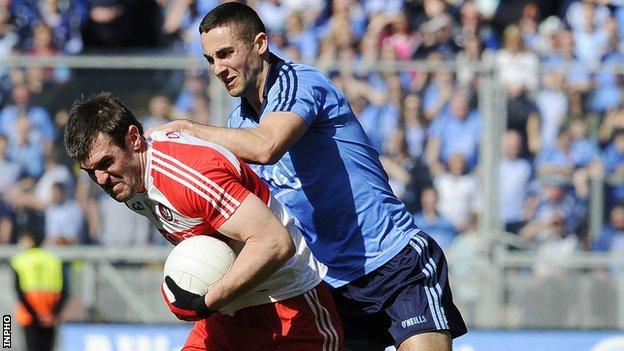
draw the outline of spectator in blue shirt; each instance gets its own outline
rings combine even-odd
[[[510,130],[505,133],[502,141],[503,147],[503,155],[499,167],[500,177],[499,191],[500,199],[500,215],[506,230],[517,234],[522,226],[526,223],[527,215],[525,206],[527,201],[529,184],[532,174],[532,168],[530,163],[526,159],[520,158],[522,147],[522,138],[520,133],[514,130]]]
[[[207,85],[200,73],[193,71],[187,71],[183,88],[179,93],[175,100],[174,106],[175,110],[175,114],[183,116],[190,116],[195,99],[206,94],[207,89]]]
[[[589,22],[590,25],[597,26],[601,25],[611,16],[609,8],[602,2],[594,1],[572,1],[565,14],[565,18],[570,26],[573,30],[581,30]]]
[[[611,209],[609,217],[609,222],[602,227],[599,237],[592,245],[592,250],[597,251],[616,251],[624,253],[624,202],[620,202]]]
[[[43,141],[38,133],[34,132],[30,120],[27,116],[23,115],[15,118],[13,132],[11,135],[8,152],[9,159],[16,163],[20,166],[21,173],[29,177],[38,178],[43,173],[44,167],[44,145]]]
[[[570,179],[574,171],[575,165],[571,151],[571,142],[569,132],[567,128],[562,128],[559,132],[557,138],[556,145],[550,148],[546,148],[539,152],[534,162],[535,167],[538,174],[541,177],[551,176],[566,179]]]
[[[422,106],[425,116],[428,121],[434,120],[447,106],[453,91],[453,77],[452,73],[445,71],[431,73],[432,76],[429,82],[424,89],[422,101]]]
[[[369,136],[372,146],[381,154],[385,152],[385,146],[388,139],[389,139],[396,128],[399,120],[399,113],[396,106],[387,103],[380,106],[373,103],[367,103],[359,115],[360,122]]]
[[[586,120],[577,120],[571,122],[568,128],[571,140],[570,148],[573,162],[576,169],[583,168],[588,166],[597,160],[597,157],[599,153],[597,142],[588,137],[588,128]]]
[[[535,104],[538,110],[540,118],[539,123],[540,142],[538,146],[542,149],[554,147],[556,142],[558,132],[564,122],[568,109],[569,101],[565,91],[564,72],[559,70],[548,72],[542,73],[542,87],[537,94],[535,98]]]
[[[362,8],[360,3],[355,1],[333,1],[327,4],[330,16],[321,19],[317,27],[317,31],[320,37],[324,39],[329,36],[336,35],[342,36],[341,32],[347,37],[351,37],[352,40],[358,40],[363,36],[366,30],[367,22],[366,15]]]
[[[32,125],[32,129],[42,137],[46,144],[51,144],[56,136],[56,129],[52,120],[48,112],[45,108],[31,104],[31,93],[25,84],[16,84],[12,90],[12,99],[13,103],[3,108],[0,112],[0,133],[7,135],[11,139],[14,134],[14,125],[16,120],[21,116],[26,116]]]
[[[37,13],[36,9],[34,5],[37,2],[26,0],[13,0],[8,2],[10,3],[9,8],[13,18],[13,22],[16,26],[17,32],[20,37],[20,42],[24,42],[29,38],[31,34],[30,27],[31,24],[37,22]]]
[[[304,14],[299,11],[293,11],[286,19],[285,26],[286,24],[286,33],[288,33],[288,39],[291,44],[297,47],[303,60],[312,60],[317,58],[319,47],[318,39],[316,35],[316,32],[311,29],[306,27]]]
[[[618,108],[622,100],[618,76],[615,72],[611,71],[607,70],[596,72],[594,79],[595,89],[592,90],[589,100],[589,106],[594,112],[603,113],[608,110]],[[602,63],[608,66],[621,66],[624,62],[624,56],[619,50],[619,41],[615,38],[611,42],[611,46],[610,51],[606,53]]]
[[[463,89],[457,89],[453,94],[449,107],[437,118],[432,123],[429,128],[429,132],[430,138],[427,147],[427,155],[429,166],[434,174],[440,173],[444,168],[443,164],[447,164],[450,156],[455,153],[461,153],[464,157],[466,161],[468,170],[472,170],[477,164],[479,141],[481,137],[481,121],[479,113],[475,110],[471,110],[469,104],[470,98],[467,90]]]
[[[607,195],[609,203],[614,203],[618,201],[624,200],[624,129],[614,132],[613,140],[606,148],[603,155],[604,166],[606,173],[606,179],[608,187]]]
[[[414,219],[416,223],[422,230],[426,232],[437,241],[440,246],[446,251],[457,236],[458,234],[452,222],[448,219],[440,215],[437,209],[438,203],[438,194],[434,187],[428,187],[423,190],[421,194],[421,202],[422,210],[414,215]]]
[[[52,200],[50,205],[45,211],[45,242],[55,245],[66,245],[79,243],[83,228],[84,214],[79,204],[74,200],[68,198],[66,189],[64,183],[54,183],[52,186]]]
[[[424,154],[425,143],[427,135],[425,118],[422,109],[420,96],[416,93],[410,92],[403,97],[401,115],[405,130],[405,138],[410,156],[414,158],[419,158]]]
[[[577,233],[579,228],[586,219],[587,213],[587,194],[582,193],[577,196],[572,190],[568,189],[568,185],[564,180],[554,177],[549,177],[542,180],[543,186],[537,198],[537,204],[532,217],[532,221],[547,221],[552,217],[554,213],[558,213],[562,215],[565,221],[565,230],[569,233]]]
[[[0,197],[9,189],[14,186],[18,179],[20,175],[21,171],[20,165],[15,162],[11,161],[8,157],[8,140],[6,136],[0,133]]]
[[[149,114],[143,119],[142,124],[146,130],[160,124],[170,121],[172,109],[170,101],[168,97],[164,95],[155,95],[150,99],[148,108]]]
[[[608,35],[601,27],[603,23],[598,24],[594,22],[596,18],[594,9],[587,5],[586,10],[582,15],[581,24],[573,30],[575,45],[575,53],[582,63],[586,65],[594,65],[600,63],[602,57],[607,50],[609,42],[609,38]]]
[[[557,45],[551,54],[545,58],[546,67],[553,68],[566,66],[566,83],[568,90],[578,92],[587,93],[591,88],[591,73],[586,65],[582,64],[575,55],[574,50],[574,38],[572,32],[566,29],[559,32],[556,37]]]
[[[289,14],[291,9],[282,2],[284,1],[276,0],[261,0],[254,3],[260,17],[265,24],[266,28],[269,33],[283,31],[285,26],[285,21]]]
[[[81,34],[81,27],[88,17],[87,12],[86,4],[79,0],[71,0],[62,2],[55,0],[43,0],[38,2],[38,11],[42,21],[48,25],[52,30],[55,43],[58,48],[69,54],[76,54],[82,51],[83,45]]]

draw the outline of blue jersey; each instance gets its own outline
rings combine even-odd
[[[329,267],[325,280],[334,287],[341,286],[378,268],[397,254],[419,230],[402,202],[395,197],[388,183],[388,178],[379,160],[379,155],[371,145],[369,139],[354,114],[345,96],[324,74],[309,66],[287,62],[272,55],[270,69],[264,91],[264,99],[259,117],[244,98],[229,116],[228,126],[234,128],[257,128],[261,117],[271,112],[284,111],[293,112],[305,120],[309,128],[297,143],[274,165],[250,165],[255,172],[268,183],[274,196],[280,200],[295,218],[316,258]]]

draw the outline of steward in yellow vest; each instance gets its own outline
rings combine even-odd
[[[25,250],[11,258],[10,264],[15,273],[15,287],[19,303],[17,307],[17,322],[24,328],[28,350],[53,350],[56,326],[63,305],[67,298],[66,277],[62,260],[54,254],[40,247],[42,239],[33,233],[26,231],[19,236],[18,246]]]

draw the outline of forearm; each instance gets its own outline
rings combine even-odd
[[[238,157],[249,163],[261,164],[274,163],[274,159],[277,154],[282,155],[283,151],[278,149],[271,137],[266,135],[258,128],[240,128],[240,129],[217,127],[198,123],[193,121],[185,120],[184,124],[180,127],[180,131],[191,134],[198,138],[218,144],[228,149]]]
[[[223,278],[217,282],[209,292],[205,295],[205,303],[212,310],[219,310],[226,306],[267,279],[281,267],[294,253],[294,245],[291,240],[287,243],[275,241],[257,240],[250,239],[246,243],[229,272]]]

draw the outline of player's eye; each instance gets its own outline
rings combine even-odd
[[[99,169],[104,170],[111,166],[113,162],[113,160],[109,158],[107,158],[100,164]]]
[[[107,157],[97,163],[93,168],[94,170],[98,170],[103,171],[108,169],[113,163],[113,159],[111,157]]]
[[[225,59],[231,57],[233,50],[225,50],[217,53],[216,56],[220,59]]]

